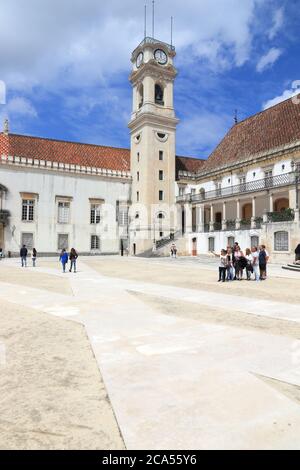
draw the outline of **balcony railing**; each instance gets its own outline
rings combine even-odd
[[[279,222],[294,221],[295,219],[295,214],[293,210],[291,209],[286,209],[286,210],[279,212],[271,212],[267,213],[268,222]]]
[[[229,197],[234,195],[255,192],[267,189],[290,185],[295,184],[295,173],[285,173],[285,174],[269,177],[254,181],[244,183],[232,186],[221,188],[214,190],[205,192],[203,191],[197,194],[187,193],[189,194],[179,195],[177,198],[177,202],[182,203],[186,202],[195,203],[202,203],[208,200],[223,198]]]

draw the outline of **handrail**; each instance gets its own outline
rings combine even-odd
[[[217,199],[224,197],[229,197],[233,195],[242,194],[261,190],[265,190],[282,186],[291,185],[295,183],[295,173],[285,173],[285,174],[269,177],[254,181],[243,183],[237,185],[220,188],[211,191],[203,192],[196,194],[190,193],[178,196],[176,199],[177,202],[189,202],[194,203],[205,202],[206,200]]]

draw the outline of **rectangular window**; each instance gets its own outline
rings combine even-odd
[[[164,235],[164,234],[161,230],[160,232],[160,237],[163,237]]]
[[[159,170],[159,180],[162,181],[163,181],[163,175],[164,177],[163,170]]]
[[[123,205],[125,206],[119,206],[119,213],[118,218],[119,226],[123,226],[127,227],[128,223],[128,206]]]
[[[210,237],[209,236],[208,243],[209,247],[208,245],[209,252],[213,252],[215,248],[215,241],[214,237]]]
[[[33,200],[22,200],[22,221],[27,221],[29,222],[34,221],[34,205],[35,201]]]
[[[163,201],[164,195],[163,191],[161,190],[159,190],[159,201]]]
[[[140,153],[137,153],[137,162],[141,161],[140,160]]]
[[[141,180],[140,179],[140,174],[138,170],[137,175],[137,181]]]
[[[137,202],[139,202],[139,191],[137,191],[136,196]]]
[[[96,235],[92,235],[91,238],[91,250],[100,250],[100,237]]]
[[[22,233],[21,239],[21,243],[22,247],[24,244],[28,250],[32,250],[33,246],[33,233]]]
[[[273,171],[271,168],[270,170],[266,170],[265,173],[265,187],[272,187],[273,185]]]
[[[70,203],[68,202],[58,202],[58,223],[69,223],[70,209]]]
[[[160,150],[159,153],[159,160],[162,161],[163,161],[164,152]]]
[[[274,235],[274,250],[277,251],[289,251],[289,237],[288,232],[282,231],[280,232],[276,232]]]
[[[69,237],[68,234],[58,234],[58,250],[62,251],[60,250],[64,249],[66,250],[68,249],[69,239],[68,241]]]
[[[97,204],[93,204],[92,206],[91,204],[90,219],[90,223],[93,224],[99,224],[101,219],[101,206]]]

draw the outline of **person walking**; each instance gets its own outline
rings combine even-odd
[[[70,258],[71,265],[70,266],[69,272],[72,272],[72,268],[74,267],[74,273],[76,273],[76,264],[78,256],[78,255],[75,249],[73,247],[70,252],[69,258]]]
[[[61,263],[63,268],[63,273],[67,272],[66,271],[66,266],[68,262],[68,255],[65,249],[62,249],[59,260],[60,260]]]
[[[33,267],[37,267],[36,266],[37,252],[35,248],[33,248],[32,255],[32,263]]]
[[[247,264],[246,263],[246,268],[247,280],[250,281],[251,279],[251,275],[253,272],[253,257],[249,248],[246,249],[246,254],[245,256]]]
[[[259,255],[259,261],[260,279],[262,280],[266,280],[266,272],[267,258],[267,254],[263,246],[263,245],[260,246]]]
[[[299,243],[295,250],[295,262],[298,263],[296,262],[300,261],[300,245]]]
[[[221,251],[219,267],[219,278],[218,282],[225,282],[226,277],[227,261],[227,254],[226,250],[222,249]]]
[[[23,245],[20,251],[21,262],[21,266],[23,267],[27,267],[27,263],[28,249],[27,251],[26,245]]]
[[[259,253],[257,247],[252,247],[251,251],[252,257],[252,262],[253,272],[255,276],[255,280],[258,281],[260,281],[259,261]]]

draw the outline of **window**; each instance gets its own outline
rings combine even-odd
[[[163,179],[163,170],[159,170],[159,180],[162,181]]]
[[[161,189],[159,192],[159,201],[163,201],[164,195],[163,191]]]
[[[208,242],[208,248],[210,252],[213,252],[215,248],[215,241],[214,237],[209,237]]]
[[[259,237],[257,236],[251,236],[251,248],[258,247],[259,245]]]
[[[91,205],[90,219],[90,223],[93,224],[99,224],[101,219],[101,206],[96,204],[92,204],[94,205]]]
[[[137,162],[141,161],[140,160],[140,153],[137,153]]]
[[[196,188],[191,188],[191,195],[195,195],[196,193]]]
[[[58,202],[58,223],[69,223],[70,207],[70,203],[68,202]]]
[[[91,250],[100,250],[100,237],[96,235],[92,235],[91,238]]]
[[[124,205],[120,205],[119,207],[118,216],[118,220],[119,226],[123,226],[127,227],[128,223],[128,206]]]
[[[139,202],[139,198],[140,194],[139,196],[139,191],[137,191],[136,196],[137,202]]]
[[[162,87],[158,84],[156,84],[155,87],[155,103],[159,105],[164,105],[164,100],[163,102],[164,96]]]
[[[240,191],[242,192],[246,191],[246,176],[241,176],[239,177]]]
[[[164,235],[165,234],[161,231],[158,233],[160,233],[160,237],[163,237]]]
[[[67,251],[68,247],[68,238],[69,238],[68,234],[58,234],[58,250],[66,249]]]
[[[164,219],[165,217],[163,213],[161,212],[160,212],[157,217],[159,219]]]
[[[139,183],[140,178],[140,174],[138,170],[137,175],[137,180]]]
[[[159,152],[159,160],[162,161],[163,161],[164,152],[161,150]]]
[[[265,187],[272,187],[273,183],[273,170],[271,169],[265,171]]]
[[[184,195],[185,191],[185,187],[179,187],[179,195],[182,196]]]
[[[32,250],[33,246],[33,233],[22,233],[21,240],[21,246],[26,245],[27,249]]]
[[[274,251],[289,251],[289,241],[288,232],[282,231],[278,232],[277,231],[274,235]]]
[[[34,221],[34,205],[35,201],[33,200],[28,200],[26,199],[22,201],[22,221],[26,221],[31,222],[29,221]]]
[[[144,88],[142,83],[140,87],[139,86],[138,95],[138,106],[139,110],[143,105],[144,99]]]

